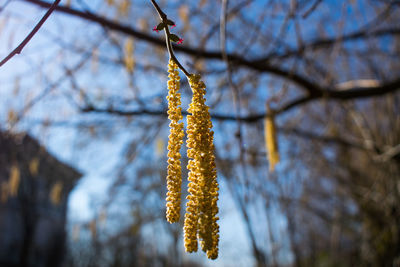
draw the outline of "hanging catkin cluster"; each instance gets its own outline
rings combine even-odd
[[[168,116],[171,121],[168,145],[167,204],[167,219],[170,223],[179,221],[181,198],[180,190],[182,181],[181,176],[181,156],[179,152],[181,147],[184,134],[183,123],[178,123],[182,118],[180,103],[178,67],[183,71],[188,79],[193,95],[188,111],[191,115],[187,115],[187,153],[189,160],[187,167],[189,171],[188,178],[189,182],[188,187],[187,205],[184,223],[184,244],[187,252],[194,252],[198,250],[198,242],[200,241],[201,247],[210,259],[216,259],[218,255],[219,229],[217,213],[218,189],[214,150],[213,135],[211,119],[205,99],[206,88],[199,75],[189,74],[175,57],[171,45],[171,41],[180,44],[184,40],[175,34],[170,33],[170,28],[175,27],[175,23],[167,18],[166,14],[162,12],[156,1],[151,0],[162,21],[152,29],[156,32],[165,30],[167,47],[170,57],[168,72],[170,80],[168,82]]]
[[[218,255],[219,227],[217,222],[218,218],[217,216],[218,210],[217,204],[218,198],[218,187],[214,152],[212,124],[208,108],[205,103],[205,85],[201,80],[199,75],[190,75],[189,82],[193,93],[192,102],[188,110],[191,115],[187,115],[187,144],[189,161],[188,166],[189,171],[188,200],[185,217],[184,228],[185,247],[187,252],[192,252],[197,251],[199,237],[202,250],[207,253],[208,258],[215,259]]]
[[[188,199],[184,223],[184,241],[186,252],[194,252],[198,250],[198,242],[200,241],[202,250],[207,253],[208,258],[215,260],[218,256],[219,228],[217,215],[218,211],[217,203],[218,199],[218,186],[214,152],[212,124],[208,108],[205,103],[205,85],[200,79],[200,75],[191,75],[189,78],[189,83],[193,93],[192,102],[189,107],[188,111],[191,115],[187,115],[187,153],[189,160],[188,166],[189,174],[188,194],[187,199]],[[182,182],[181,175],[181,156],[179,151],[183,142],[183,123],[178,123],[182,118],[181,110],[180,106],[181,102],[179,92],[179,77],[177,66],[172,59],[169,63],[168,100],[168,113],[170,121],[170,132],[168,144],[167,205],[167,220],[171,223],[179,221],[180,213],[181,195],[180,191]]]
[[[183,119],[181,112],[181,100],[180,93],[178,93],[180,86],[179,79],[180,81],[179,73],[177,69],[177,66],[171,59],[168,66],[169,77],[168,86],[168,94],[167,98],[168,102],[168,117],[170,121],[170,132],[168,144],[168,159],[167,182],[167,210],[166,215],[167,221],[171,223],[178,222],[180,216],[182,175],[181,174],[181,160],[180,149],[183,142],[184,133],[183,129],[184,125],[183,122],[178,122]]]

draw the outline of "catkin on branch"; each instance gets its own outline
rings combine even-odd
[[[275,122],[274,115],[271,115],[271,114],[266,116],[264,121],[265,125],[265,132],[264,130],[265,137],[265,141],[267,153],[269,164],[269,168],[271,172],[275,170],[275,166],[280,160],[277,139]]]
[[[183,130],[183,122],[179,122],[183,117],[181,113],[181,100],[179,90],[180,85],[179,81],[180,79],[176,64],[171,59],[168,66],[169,77],[170,79],[168,82],[168,94],[167,98],[168,102],[168,117],[170,121],[170,132],[168,144],[168,160],[167,183],[167,210],[166,215],[167,221],[171,223],[178,222],[180,217],[181,193],[181,186],[182,182],[181,171],[181,160],[180,149],[183,142],[184,131]]]
[[[198,242],[197,237],[199,237],[202,250],[207,253],[208,258],[215,259],[218,257],[219,228],[217,221],[219,218],[216,216],[218,212],[217,202],[218,200],[218,186],[215,161],[211,118],[207,107],[205,103],[205,85],[201,80],[199,75],[191,75],[189,81],[193,94],[192,101],[188,110],[192,114],[187,116],[187,133],[188,137],[187,142],[189,162],[188,166],[189,172],[189,191],[184,230],[186,251],[190,252],[197,251]]]

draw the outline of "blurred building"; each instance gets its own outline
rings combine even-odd
[[[65,226],[66,222],[67,200],[70,192],[81,175],[80,173],[69,166],[60,162],[46,151],[39,143],[27,134],[13,134],[0,131],[0,253],[0,266],[5,267],[21,266],[44,267],[56,267],[62,264],[64,252],[66,235]]]

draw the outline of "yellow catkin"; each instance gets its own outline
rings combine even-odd
[[[63,183],[59,181],[57,181],[52,187],[50,193],[50,199],[52,203],[52,204],[56,205],[60,204],[61,200],[62,193],[63,187]]]
[[[264,130],[265,137],[265,141],[267,153],[269,164],[269,170],[274,172],[275,166],[280,160],[278,148],[278,146],[276,134],[276,129],[274,115],[267,115],[265,118],[264,127],[265,125],[265,132]]]
[[[131,4],[130,0],[123,0],[119,3],[118,8],[118,13],[123,16],[124,16],[128,15],[130,10]]]
[[[32,176],[37,176],[39,171],[39,165],[40,163],[38,158],[36,157],[34,157],[29,163],[29,171]]]
[[[160,157],[164,155],[165,143],[163,139],[162,138],[158,138],[157,137],[155,146],[156,154],[156,155]]]
[[[124,52],[124,62],[126,70],[130,73],[132,73],[134,69],[135,65],[134,52],[134,43],[133,38],[128,38],[126,42],[125,41]]]
[[[193,94],[192,101],[188,110],[192,114],[187,116],[187,133],[188,137],[187,141],[189,164],[188,162],[189,178],[188,201],[186,210],[184,226],[185,246],[187,252],[192,252],[197,251],[198,243],[197,238],[200,238],[200,244],[203,251],[207,253],[208,258],[215,260],[218,256],[219,227],[217,222],[219,218],[216,216],[218,212],[217,202],[218,200],[218,186],[214,152],[212,124],[210,114],[206,105],[204,96],[206,92],[205,85],[201,80],[200,75],[191,75],[189,81]]]
[[[7,120],[8,124],[13,125],[18,122],[18,116],[17,112],[11,109],[8,111]]]
[[[149,24],[147,20],[148,19],[141,18],[139,19],[137,24],[139,29],[143,31],[147,30],[149,28]]]
[[[168,143],[168,159],[167,182],[167,188],[168,190],[166,200],[167,201],[166,208],[166,220],[171,223],[178,222],[180,217],[181,195],[181,186],[182,182],[181,167],[181,158],[180,151],[184,135],[184,126],[183,122],[178,122],[183,119],[180,104],[181,106],[181,99],[179,91],[180,85],[180,79],[177,65],[171,60],[170,61],[168,67],[169,76],[168,87],[168,94],[167,98],[168,102],[168,117],[170,121],[170,133]]]
[[[180,18],[184,25],[183,32],[187,32],[190,28],[189,9],[188,5],[184,4],[180,6],[178,10],[178,14]]]
[[[18,167],[19,166],[13,165],[11,168],[9,180],[8,184],[9,196],[15,196],[17,195],[20,183],[20,171]]]

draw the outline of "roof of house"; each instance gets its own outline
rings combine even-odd
[[[7,169],[14,164],[17,164],[18,166],[23,172],[28,173],[33,176],[38,175],[43,179],[47,179],[51,182],[56,180],[60,181],[61,180],[67,188],[72,189],[76,182],[82,175],[79,171],[68,165],[59,161],[56,157],[52,155],[32,137],[26,133],[18,133],[18,134],[0,131],[0,176]]]

